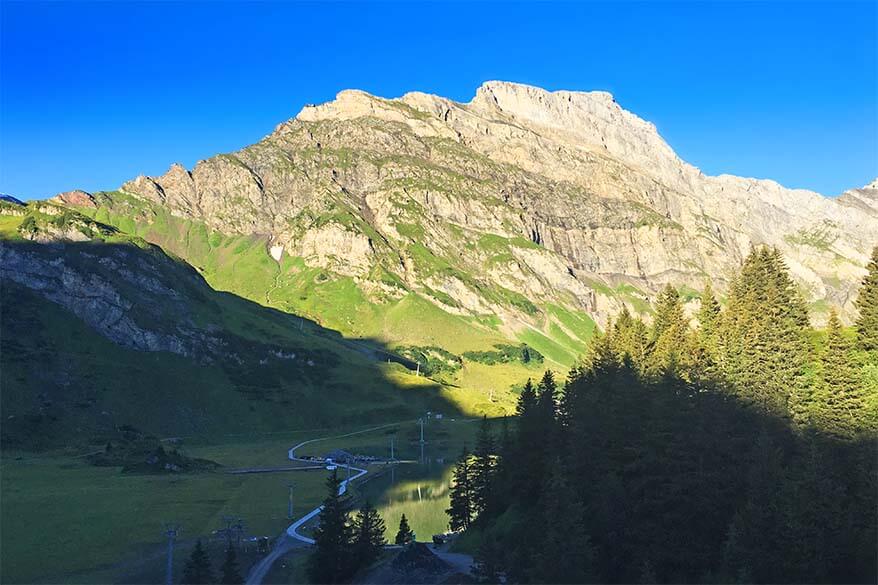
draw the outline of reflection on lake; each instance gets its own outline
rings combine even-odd
[[[431,459],[424,463],[403,463],[391,467],[361,486],[359,490],[363,501],[369,500],[376,508],[384,520],[387,528],[386,537],[392,543],[397,531],[401,515],[405,514],[419,541],[431,541],[432,535],[446,532],[448,528],[448,518],[445,511],[449,506],[449,488],[453,466],[439,458],[440,464]]]

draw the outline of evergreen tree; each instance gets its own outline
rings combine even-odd
[[[341,483],[335,471],[326,479],[327,496],[324,500],[317,527],[314,533],[315,549],[309,559],[308,571],[311,582],[333,584],[342,582],[351,574],[353,566],[351,555],[352,530],[348,520],[350,505],[348,496],[339,494]]]
[[[685,319],[681,300],[677,289],[668,283],[662,290],[657,298],[655,310],[655,318],[651,334],[650,343],[655,344],[664,333],[680,328],[681,324],[685,324]]]
[[[412,542],[414,538],[414,534],[409,525],[405,514],[402,514],[400,521],[398,530],[395,539],[395,545],[406,545]],[[467,519],[467,528],[469,524]],[[454,529],[453,525],[451,529]]]
[[[813,407],[820,428],[837,436],[850,438],[856,435],[858,430],[864,423],[863,385],[858,371],[853,364],[851,357],[853,345],[844,334],[834,309],[830,314],[826,331],[826,344],[820,359],[822,374]]]
[[[500,583],[500,574],[502,570],[502,564],[503,550],[501,545],[493,534],[488,531],[484,536],[473,559],[472,573],[478,583],[482,583],[493,584]]]
[[[810,356],[810,348],[807,337],[807,311],[781,257],[773,250],[762,248],[753,250],[745,261],[740,273],[730,288],[728,307],[723,316],[718,337],[718,356],[721,371],[739,397],[768,413],[778,416],[792,415],[797,421],[805,417],[804,406],[808,392],[804,375]]]
[[[701,306],[697,316],[699,323],[699,330],[701,335],[704,340],[712,339],[716,331],[721,311],[720,305],[713,292],[710,282],[706,282],[701,297]]]
[[[644,369],[646,375],[655,378],[659,378],[669,372],[675,375],[687,371],[688,367],[683,350],[687,345],[688,324],[684,314],[683,307],[678,291],[669,284],[661,291],[656,304],[656,314],[651,333]]]
[[[748,563],[749,552],[745,549],[742,543],[742,518],[740,514],[736,514],[729,526],[725,542],[723,543],[722,554],[721,577],[720,582],[742,584],[752,583]]]
[[[510,492],[513,473],[513,469],[516,464],[514,453],[513,437],[510,428],[508,416],[504,416],[501,420],[500,436],[497,444],[494,471],[493,494],[489,501],[486,518],[494,519],[508,507],[512,497]]]
[[[199,539],[184,567],[183,579],[182,583],[186,585],[192,585],[211,584],[215,583],[215,579],[212,570],[209,557],[203,547],[200,539]]]
[[[858,334],[859,347],[867,351],[878,351],[878,245],[873,249],[871,260],[867,266],[868,273],[863,281],[855,304],[860,314],[856,323]]]
[[[586,375],[597,372],[605,373],[614,371],[623,360],[619,357],[616,347],[616,341],[614,333],[614,327],[611,322],[607,327],[607,332],[596,332],[587,350],[582,369],[582,374]]]
[[[692,381],[698,381],[705,384],[718,384],[721,378],[717,361],[717,333],[722,315],[720,306],[713,293],[710,283],[706,281],[704,290],[701,296],[701,305],[697,317],[699,324],[698,330],[688,336],[684,351],[686,356],[684,360],[688,371],[687,380]]]
[[[874,437],[861,429],[849,436],[838,431],[847,421],[833,419],[871,400],[870,363],[860,370],[853,365],[870,354],[855,351],[835,316],[831,316],[822,353],[811,352],[812,334],[804,304],[776,250],[754,249],[730,287],[728,308],[719,311],[707,286],[698,330],[690,333],[679,313],[671,291],[665,291],[657,325],[644,338],[652,343],[643,360],[655,359],[655,351],[677,356],[652,375],[633,359],[638,319],[624,313],[593,340],[585,360],[569,373],[558,409],[542,381],[537,389],[529,382],[521,396],[514,433],[497,448],[494,506],[481,513],[489,522],[469,524],[480,544],[475,556],[475,575],[488,583],[503,575],[511,583],[604,581],[613,583],[648,582],[778,582],[875,583],[878,576],[878,494]],[[676,329],[689,344],[665,345]],[[790,414],[802,425],[790,426]]]
[[[473,517],[473,487],[471,482],[472,476],[469,462],[470,456],[465,447],[455,466],[450,493],[450,506],[447,510],[450,520],[450,527],[452,531],[465,530],[470,527]]]
[[[225,559],[221,567],[221,584],[226,585],[238,585],[243,583],[243,580],[240,574],[237,562],[235,550],[229,541],[226,551]]]
[[[353,524],[353,556],[356,567],[361,568],[371,565],[380,555],[386,542],[384,534],[386,529],[383,519],[368,500],[355,517]]]
[[[643,367],[649,339],[649,331],[641,319],[634,318],[630,313],[626,304],[622,309],[611,329],[610,342],[613,351],[620,362],[627,358],[639,368]]]
[[[550,407],[547,400],[550,395],[540,390],[539,394],[529,379],[519,398],[517,407],[518,419],[518,430],[514,444],[514,457],[516,464],[512,469],[509,491],[519,498],[527,498],[536,496],[541,479],[542,459],[542,450],[548,438],[546,422],[546,412]]]
[[[495,485],[494,478],[495,468],[494,453],[495,449],[493,439],[487,421],[487,417],[483,416],[480,426],[472,459],[469,466],[471,476],[470,483],[472,494],[472,508],[473,518],[476,519],[488,509],[494,496],[493,490]]]
[[[542,440],[531,443],[531,448],[539,458],[537,462],[542,464],[546,454],[558,446],[558,430],[556,425],[559,405],[558,389],[552,371],[546,370],[537,387],[537,405],[533,431]],[[538,473],[538,469],[534,468],[531,472]]]
[[[519,397],[516,408],[516,415],[522,417],[535,410],[537,401],[536,392],[532,383],[531,379],[528,379]]]
[[[596,578],[593,571],[594,553],[589,537],[585,534],[582,510],[576,499],[575,493],[570,487],[563,464],[559,458],[555,458],[550,468],[550,476],[540,503],[542,523],[538,550],[532,576],[535,583],[590,583]]]

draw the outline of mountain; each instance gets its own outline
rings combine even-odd
[[[678,158],[651,124],[622,109],[607,92],[550,92],[523,85],[489,81],[468,105],[416,92],[390,101],[356,91],[342,91],[334,102],[307,107],[260,142],[241,151],[200,162],[191,172],[176,164],[162,177],[137,177],[121,190],[226,234],[262,235],[269,249],[355,280],[363,293],[396,296],[412,290],[436,302],[443,310],[469,315],[499,312],[505,328],[512,334],[533,323],[533,311],[517,294],[536,304],[557,303],[584,311],[604,322],[625,301],[637,308],[666,282],[699,290],[708,276],[722,290],[729,275],[753,245],[763,243],[780,247],[810,301],[826,301],[848,311],[878,229],[878,213],[872,205],[848,205],[854,194],[837,201],[809,191],[786,189],[774,182],[729,176],[709,177]],[[522,300],[521,307],[503,296]]]
[[[772,181],[705,175],[679,158],[651,124],[624,110],[605,92],[552,92],[515,83],[487,82],[466,105],[419,92],[388,100],[358,91],[342,91],[333,102],[307,107],[253,146],[200,161],[191,171],[176,163],[161,177],[139,176],[112,192],[71,191],[24,207],[0,201],[0,233],[5,234],[3,282],[34,307],[34,314],[53,314],[124,350],[127,359],[144,360],[140,354],[171,355],[192,364],[221,364],[223,396],[240,397],[240,388],[263,386],[260,369],[254,367],[252,385],[234,377],[244,353],[257,362],[273,351],[301,353],[312,345],[339,357],[325,379],[310,377],[304,390],[295,383],[279,382],[284,400],[316,393],[335,375],[340,385],[358,383],[339,374],[353,364],[375,371],[386,357],[432,376],[439,397],[470,413],[511,406],[510,391],[545,365],[563,372],[583,352],[597,324],[604,325],[624,305],[648,317],[655,294],[666,282],[678,286],[693,309],[707,279],[721,292],[752,246],[768,243],[781,249],[818,323],[834,305],[849,319],[871,247],[878,242],[876,183],[832,199],[810,191],[787,189]],[[322,336],[296,337],[293,314],[307,319]],[[400,385],[381,374],[382,394],[401,406]],[[3,312],[21,332],[20,342],[37,351],[31,331]],[[51,337],[52,326],[42,318],[41,335]],[[105,378],[106,385],[122,383],[123,373]],[[41,375],[64,370],[64,363],[55,363]],[[309,407],[329,417],[329,408],[311,403]],[[253,409],[269,412],[264,401]]]
[[[842,205],[858,209],[869,214],[875,214],[878,210],[878,179],[876,179],[869,184],[861,188],[850,190],[841,195],[837,201]]]
[[[11,195],[4,193],[0,193],[0,201],[16,205],[23,205],[25,203]]]

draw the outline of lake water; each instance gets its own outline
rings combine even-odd
[[[387,528],[386,539],[392,543],[398,529],[400,518],[404,513],[418,541],[432,541],[432,535],[446,532],[448,528],[448,517],[445,511],[449,506],[449,489],[453,467],[452,463],[438,459],[425,459],[424,463],[402,463],[392,466],[360,487],[359,492],[364,500],[370,501],[384,520]]]

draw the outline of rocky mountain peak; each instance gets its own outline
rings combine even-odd
[[[468,104],[416,91],[391,100],[356,90],[341,91],[332,102],[307,106],[256,145],[199,162],[191,172],[176,164],[162,177],[140,177],[123,185],[124,191],[168,208],[173,215],[194,219],[222,233],[266,238],[266,255],[279,263],[284,256],[301,257],[304,263],[356,281],[366,296],[421,291],[448,312],[469,315],[506,313],[509,321],[534,321],[533,305],[563,301],[603,321],[624,303],[639,306],[667,282],[698,290],[709,276],[720,291],[754,245],[768,244],[780,248],[809,299],[849,310],[878,231],[878,210],[874,188],[859,189],[834,200],[806,190],[788,189],[775,182],[724,175],[710,178],[679,158],[651,123],[622,108],[608,92],[550,91],[514,82],[484,82]],[[502,308],[510,294],[520,295],[529,302]],[[636,296],[619,293],[619,287],[634,287]]]

